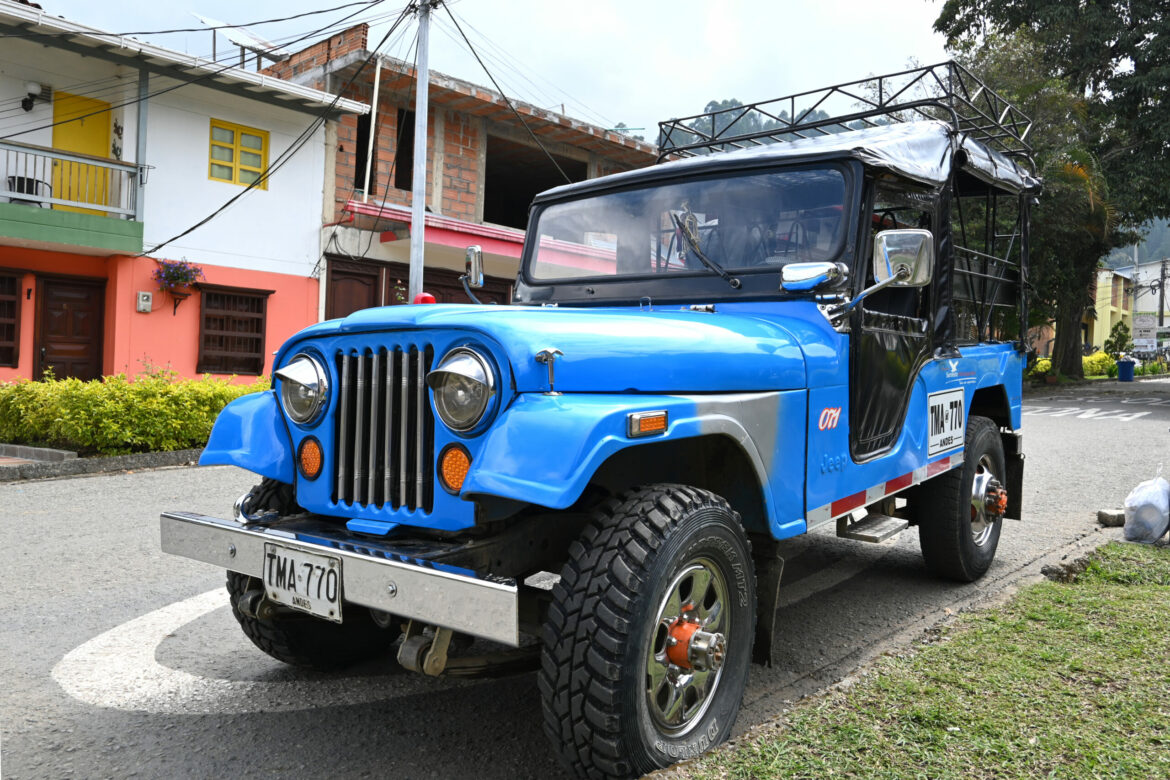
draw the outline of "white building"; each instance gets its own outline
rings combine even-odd
[[[189,376],[199,373],[257,375],[266,372],[272,351],[293,332],[320,318],[323,304],[314,270],[320,261],[325,182],[332,184],[335,149],[327,149],[326,123],[345,113],[365,114],[368,106],[320,91],[114,35],[50,15],[29,4],[0,0],[0,233],[0,380],[41,376],[44,370],[85,378],[160,365]],[[151,275],[160,267],[154,259],[192,262],[204,272],[197,284],[172,292],[161,291]],[[239,196],[206,225],[175,238]],[[263,184],[249,191],[247,185],[278,164]]]

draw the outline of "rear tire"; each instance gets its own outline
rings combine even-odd
[[[963,466],[940,475],[921,485],[913,501],[914,518],[919,528],[921,549],[928,569],[937,576],[964,582],[971,582],[985,575],[994,558],[1002,528],[1002,514],[990,514],[982,507],[985,494],[992,481],[1003,487],[1006,482],[1006,471],[1002,443],[997,425],[988,418],[973,416],[968,419]]]
[[[605,502],[570,550],[544,624],[542,663],[539,678],[546,732],[566,766],[579,777],[631,778],[703,753],[728,737],[739,709],[748,673],[755,627],[756,595],[750,548],[738,516],[723,499],[707,491],[679,485],[653,485]]]
[[[322,671],[332,671],[387,654],[400,631],[397,627],[381,628],[375,623],[367,608],[346,603],[343,623],[335,624],[312,616],[283,611],[274,619],[264,620],[246,615],[238,607],[239,598],[247,591],[264,587],[259,579],[228,570],[227,585],[232,611],[244,633],[256,647],[275,659],[287,664]]]

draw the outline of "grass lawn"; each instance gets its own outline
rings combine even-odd
[[[680,774],[711,778],[826,777],[881,778],[1099,777],[1170,778],[1170,548],[1112,543],[1095,552],[1085,572],[1070,584],[1046,582],[1027,587],[1004,606],[962,616],[931,640],[902,655],[884,656],[851,686],[798,703],[777,722],[687,766]]]

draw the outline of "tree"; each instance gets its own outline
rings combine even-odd
[[[1029,140],[1040,176],[1045,180],[1043,193],[1032,213],[1031,273],[1032,311],[1035,316],[1056,322],[1053,364],[1058,372],[1075,377],[1082,376],[1080,325],[1086,308],[1091,304],[1096,270],[1112,249],[1132,242],[1137,236],[1127,227],[1135,221],[1134,213],[1118,207],[1119,196],[1099,151],[1107,149],[1117,131],[1117,122],[1104,122],[1102,112],[1093,110],[1092,99],[1047,62],[1045,45],[1026,27],[1004,33],[988,32],[979,37],[951,38],[955,57],[1034,120]],[[960,3],[953,0],[944,7],[944,17]],[[994,6],[998,0],[988,0],[979,7]]]
[[[1086,115],[1100,131],[1090,147],[1107,179],[1115,184],[1115,203],[1130,222],[1170,216],[1170,199],[1165,198],[1165,182],[1170,176],[1170,147],[1164,142],[1170,135],[1170,7],[1162,0],[946,0],[934,27],[947,36],[949,47],[958,51],[994,36],[1026,31],[1045,70],[1063,80],[1075,96],[1084,99]]]
[[[633,133],[633,129],[628,127],[624,122],[618,122],[613,129],[621,134],[626,135],[638,141],[645,141],[645,137],[642,135]]]
[[[1110,336],[1104,341],[1104,351],[1109,355],[1115,359],[1119,358],[1121,354],[1130,352],[1134,349],[1134,345],[1130,338],[1130,331],[1123,321],[1115,324],[1111,330]]]

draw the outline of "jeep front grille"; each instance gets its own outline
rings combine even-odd
[[[336,421],[337,446],[333,498],[335,502],[371,506],[379,508],[431,511],[433,506],[433,418],[424,381],[433,361],[433,348],[428,345],[405,345],[339,352],[336,357],[340,388],[339,410]]]

